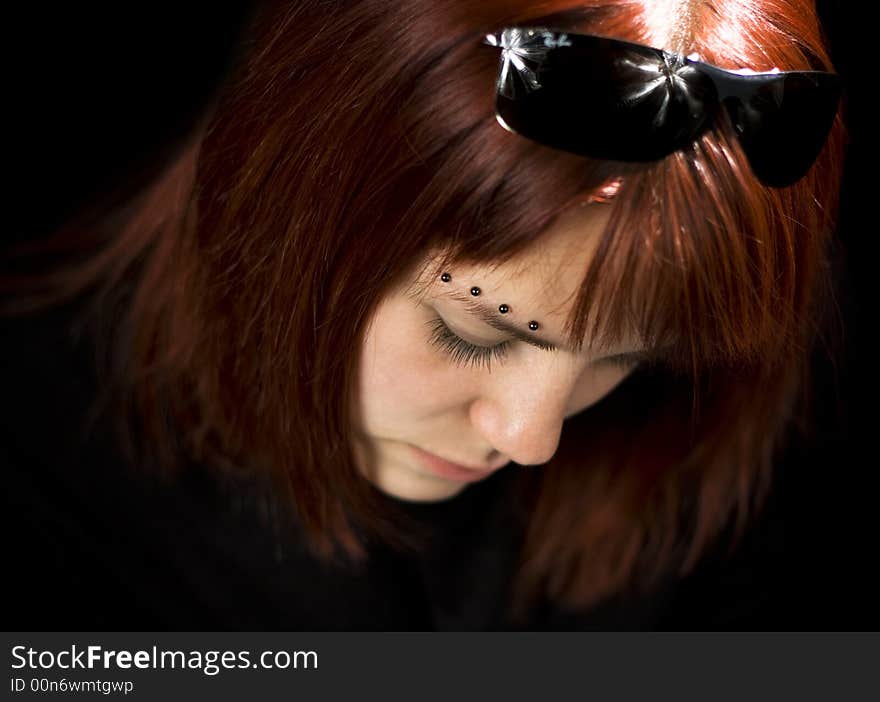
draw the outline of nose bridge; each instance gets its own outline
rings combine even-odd
[[[509,372],[495,374],[471,408],[472,420],[487,441],[497,450],[516,462],[525,465],[536,465],[548,462],[556,452],[569,398],[579,373],[575,365],[563,359],[550,357],[525,368],[520,367]]]

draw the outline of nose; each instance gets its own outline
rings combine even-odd
[[[501,378],[485,389],[470,407],[470,419],[477,432],[497,451],[504,454],[511,460],[521,465],[538,465],[548,462],[557,451],[574,376],[569,369],[558,368],[549,372],[521,374],[516,378]]]

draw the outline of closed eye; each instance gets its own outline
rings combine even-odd
[[[463,339],[452,331],[441,318],[437,318],[428,322],[431,329],[430,342],[450,356],[456,365],[475,367],[483,366],[491,373],[491,360],[502,362],[507,356],[512,342],[506,341],[490,346],[484,346],[473,344]]]
[[[502,363],[507,357],[514,341],[504,341],[494,345],[486,346],[471,343],[462,338],[450,329],[444,321],[438,317],[428,322],[431,331],[429,339],[430,343],[448,355],[456,365],[475,367],[484,366],[491,373],[491,363],[493,359]],[[644,351],[636,351],[612,355],[599,359],[595,363],[627,369],[631,369],[648,360],[648,354]]]

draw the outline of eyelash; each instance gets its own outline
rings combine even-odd
[[[490,371],[492,358],[499,362],[503,362],[506,358],[512,342],[506,341],[489,347],[476,345],[466,341],[453,332],[442,319],[436,318],[430,322],[431,330],[430,342],[450,356],[456,365],[469,365],[473,367],[483,365]],[[612,356],[601,360],[601,362],[612,366],[629,369],[639,364],[630,359]]]
[[[457,365],[470,366],[475,367],[481,365],[485,366],[487,370],[491,370],[491,362],[493,358],[500,363],[505,359],[510,348],[511,342],[507,341],[488,347],[471,344],[452,332],[442,319],[438,318],[430,322],[432,331],[430,338],[430,342],[448,354]]]

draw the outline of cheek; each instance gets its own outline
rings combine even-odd
[[[359,405],[363,430],[371,434],[393,435],[395,431],[440,412],[455,402],[452,389],[457,386],[449,381],[450,366],[428,342],[428,332],[424,322],[414,305],[408,301],[398,302],[392,300],[380,307],[363,341],[358,380]]]
[[[598,402],[604,397],[610,393],[627,377],[632,373],[632,369],[617,366],[601,364],[592,368],[588,368],[579,379],[571,396],[566,417],[572,416]]]

